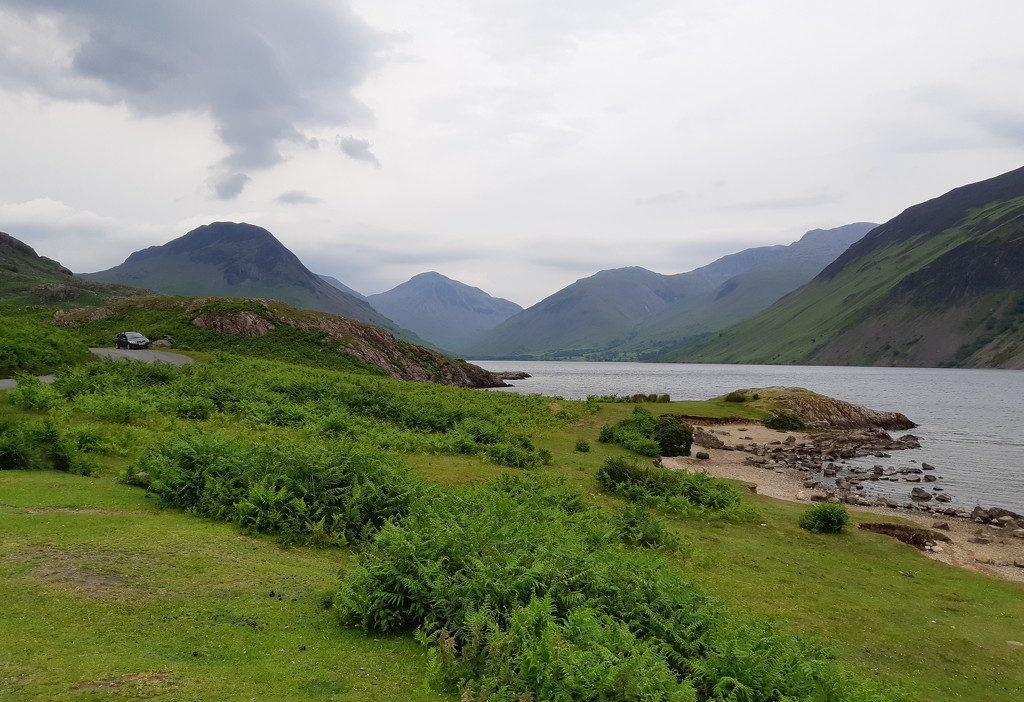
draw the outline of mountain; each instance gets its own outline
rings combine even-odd
[[[665,276],[642,268],[633,267],[603,271],[573,284],[501,324],[467,349],[467,357],[584,360],[642,360],[703,337],[760,311],[780,297],[809,280],[851,244],[876,225],[868,223],[858,223],[830,230],[814,230],[793,244],[752,248],[723,257],[707,265],[686,273]]]
[[[510,317],[522,311],[521,306],[507,300],[493,297],[476,287],[472,287],[435,272],[426,272],[418,275],[386,292],[368,296],[367,300],[377,311],[441,348],[460,353],[482,335]]]
[[[51,304],[99,304],[110,300],[150,294],[146,291],[120,285],[89,281],[77,276],[54,260],[38,255],[32,247],[8,234],[0,232],[0,303],[20,305]]]
[[[366,296],[345,285],[345,284],[333,277],[328,275],[318,274],[318,277],[326,282],[330,285],[360,300],[366,301]]]
[[[659,360],[718,362],[847,365],[946,366],[1024,368],[1024,172],[1024,167],[985,181],[965,186],[911,208],[867,234],[807,284],[756,316],[693,346],[672,351]]]
[[[161,246],[153,246],[133,253],[121,264],[108,270],[82,275],[87,279],[147,288],[163,294],[190,296],[205,295],[275,299],[300,308],[321,311],[379,326],[394,332],[402,331],[391,321],[373,309],[368,303],[329,284],[308,270],[299,259],[267,230],[247,223],[217,222],[196,228],[185,235]],[[410,334],[398,333],[403,338],[417,342]]]

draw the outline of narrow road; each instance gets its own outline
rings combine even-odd
[[[192,359],[183,355],[165,351],[147,350],[137,350],[106,348],[90,348],[90,351],[98,357],[105,358],[137,360],[147,362],[162,362],[180,366],[192,363]],[[0,390],[15,388],[17,384],[14,379],[0,379]],[[45,383],[53,382],[54,375],[40,376],[41,381]]]

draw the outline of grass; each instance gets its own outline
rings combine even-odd
[[[0,472],[0,490],[5,504],[0,510],[0,581],[6,597],[0,620],[4,643],[0,647],[0,700],[74,700],[101,696],[105,699],[158,699],[427,700],[443,699],[422,689],[423,651],[408,637],[371,637],[338,626],[323,605],[323,593],[336,584],[338,568],[351,559],[347,550],[283,549],[269,540],[246,537],[230,526],[197,519],[179,511],[158,509],[140,490],[105,479],[91,479],[50,472]]]
[[[233,527],[160,506],[143,490],[116,481],[147,447],[160,444],[171,434],[202,432],[271,443],[319,439],[305,426],[274,426],[220,410],[203,422],[155,413],[127,426],[88,416],[72,401],[46,412],[17,410],[4,402],[9,393],[0,394],[0,416],[35,425],[48,418],[66,432],[86,432],[101,441],[89,456],[97,464],[96,478],[46,471],[0,471],[0,586],[7,602],[0,610],[0,699],[76,699],[450,699],[423,689],[426,664],[423,650],[410,635],[368,635],[340,626],[323,602],[338,588],[338,574],[355,568],[357,552],[350,548],[282,547],[273,536],[245,535]],[[734,522],[657,513],[680,547],[651,555],[662,569],[687,579],[740,615],[774,619],[785,632],[811,638],[835,649],[840,668],[906,690],[914,700],[1013,699],[1024,696],[1024,647],[1010,645],[1024,629],[1024,587],[935,563],[892,539],[850,527],[841,535],[820,536],[798,528],[802,507],[742,492],[743,505],[758,517]],[[462,407],[528,439],[552,460],[529,471],[562,480],[594,509],[623,510],[626,500],[600,491],[594,476],[601,463],[625,451],[596,440],[601,427],[626,417],[639,405],[611,403],[590,414],[584,404],[430,387],[213,356],[208,371],[216,380],[222,371],[243,389],[265,376],[279,397],[350,383],[386,395],[414,421],[423,407],[438,415]],[[456,491],[510,471],[483,455],[400,449],[392,452],[417,477]],[[764,407],[720,401],[644,405],[654,413],[763,417]],[[381,421],[371,427],[376,440],[423,435]],[[164,394],[181,379],[169,376],[148,393]],[[120,390],[153,377],[141,372],[118,383]],[[589,441],[591,452],[575,451],[579,440]]]

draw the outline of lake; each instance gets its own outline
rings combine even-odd
[[[473,361],[491,371],[525,371],[533,376],[500,391],[584,399],[590,395],[670,394],[672,400],[705,400],[739,389],[779,386],[799,387],[876,410],[902,412],[919,426],[909,431],[921,439],[922,449],[894,453],[889,459],[861,459],[871,465],[915,466],[925,461],[935,466],[940,486],[953,498],[950,506],[998,506],[1024,514],[1024,371],[1014,370],[798,366],[515,361]],[[881,489],[874,483],[875,493],[906,501],[911,486],[892,483]]]

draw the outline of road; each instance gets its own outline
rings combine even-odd
[[[149,362],[162,362],[177,365],[183,365],[193,363],[192,359],[186,356],[170,352],[153,350],[134,350],[107,348],[90,348],[90,351],[98,357],[118,359],[124,358]],[[17,383],[14,379],[0,379],[0,390],[16,388]],[[53,382],[53,374],[39,377],[42,382]]]

